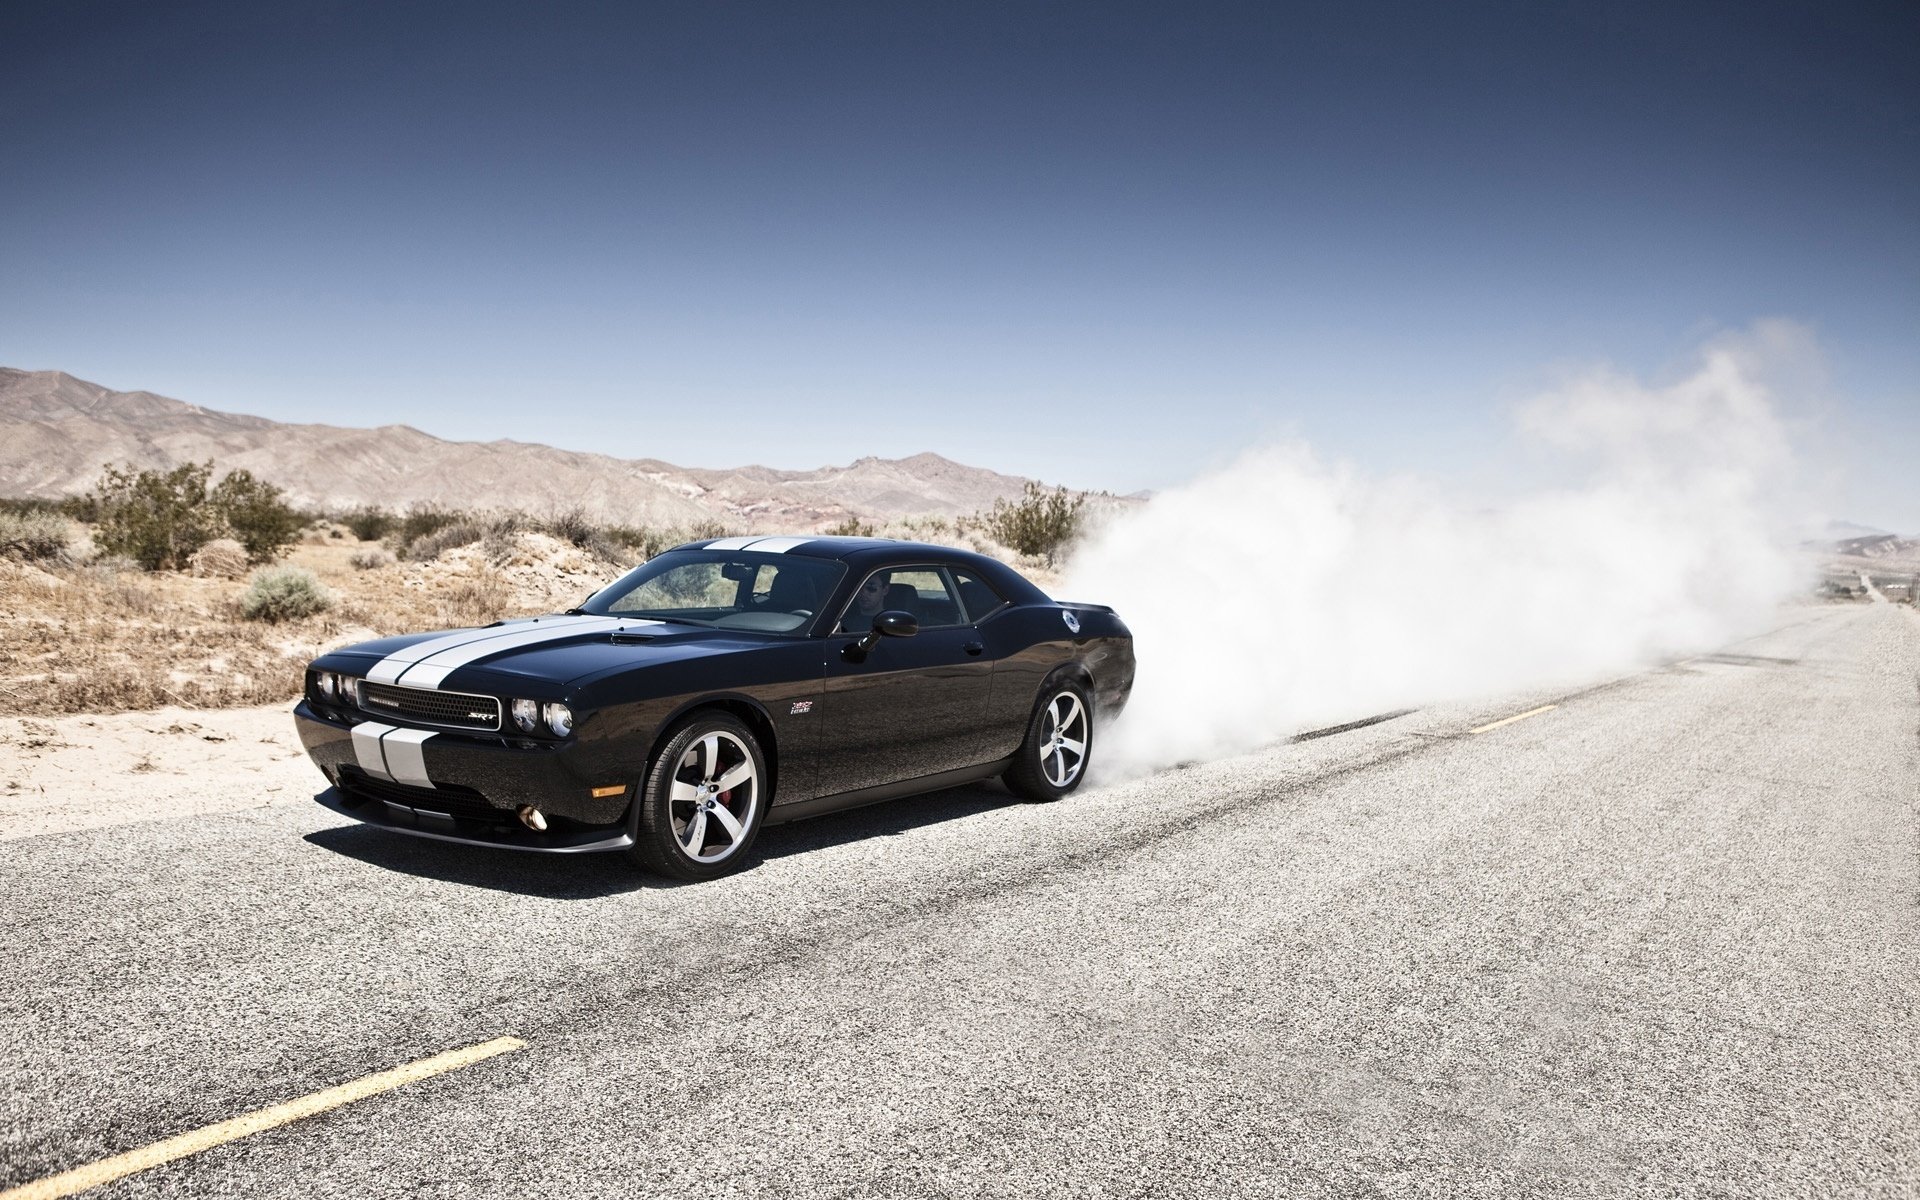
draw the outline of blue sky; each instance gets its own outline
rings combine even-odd
[[[0,362],[282,419],[358,425],[405,422],[449,438],[512,438],[711,467],[755,461],[796,468],[920,450],[1090,488],[1166,487],[1262,438],[1295,434],[1369,469],[1468,477],[1497,459],[1511,403],[1567,364],[1601,360],[1644,373],[1671,367],[1711,334],[1778,316],[1815,330],[1841,397],[1825,434],[1850,476],[1835,504],[1855,520],[1920,530],[1920,8],[1909,3],[1156,5],[456,4],[164,5],[18,0],[1,10]]]

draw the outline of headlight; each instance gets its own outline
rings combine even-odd
[[[361,681],[358,677],[339,675],[338,680],[338,689],[342,700],[350,704],[359,705],[359,688]]]
[[[512,701],[511,713],[514,724],[524,732],[533,732],[539,723],[539,704],[533,700],[517,699]]]
[[[548,727],[555,736],[565,737],[571,733],[573,726],[573,716],[569,708],[563,704],[551,703],[545,705],[545,716]]]
[[[331,699],[336,695],[337,678],[332,672],[317,672],[316,685],[321,695],[326,698]]]

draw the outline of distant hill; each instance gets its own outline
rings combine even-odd
[[[545,513],[580,507],[597,521],[682,526],[716,518],[744,531],[813,529],[853,516],[872,521],[922,515],[951,517],[988,509],[997,498],[1018,498],[1027,480],[924,453],[903,459],[862,458],[847,465],[792,472],[759,466],[713,469],[686,468],[653,459],[629,460],[508,440],[481,443],[448,441],[401,424],[368,429],[289,423],[211,410],[147,392],[117,392],[60,372],[0,368],[0,496],[55,497],[89,490],[109,462],[156,468],[212,459],[217,470],[243,468],[281,487],[299,505],[350,507],[368,503],[399,510],[417,502]]]

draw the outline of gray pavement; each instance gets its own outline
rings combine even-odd
[[[107,1185],[100,1195],[495,1196],[1920,1195],[1920,619],[1887,605],[1798,609],[1767,637],[1596,689],[1430,708],[1366,728],[1029,806],[982,786],[768,831],[753,870],[713,885],[660,887],[611,858],[557,861],[406,841],[299,807],[41,837],[0,845],[9,920],[0,937],[9,985],[0,996],[0,1186],[16,1184],[447,1049],[511,1033],[528,1048]],[[1555,700],[1556,710],[1475,737],[1468,729]]]

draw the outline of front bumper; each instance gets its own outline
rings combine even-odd
[[[577,746],[565,743],[403,727],[372,720],[348,722],[314,710],[305,699],[295,707],[295,723],[304,748],[334,786],[316,799],[329,808],[368,823],[445,840],[563,852],[617,848],[630,843],[622,829],[631,791],[622,781],[591,777],[577,768]],[[551,827],[539,834],[519,823],[517,811],[528,804],[541,810]],[[593,796],[592,789],[621,788],[608,796]]]
[[[330,810],[366,824],[418,837],[468,844],[547,853],[586,853],[621,849],[634,844],[625,830],[584,827],[565,832],[553,829],[541,834],[516,823],[474,821],[426,808],[416,808],[387,801],[356,796],[354,791],[332,786],[314,797],[317,802]]]

